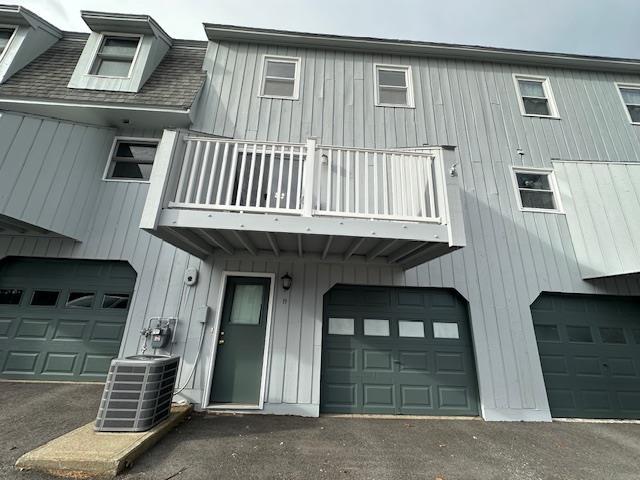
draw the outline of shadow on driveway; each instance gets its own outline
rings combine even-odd
[[[137,461],[133,468],[120,478],[129,480],[262,479],[438,479],[448,480],[539,479],[578,480],[599,479],[633,480],[640,479],[640,425],[626,424],[555,423],[549,424],[517,423],[488,423],[477,420],[450,420],[362,419],[327,417],[316,419],[252,415],[234,417],[195,415],[190,421],[180,426]],[[101,386],[26,384],[1,383],[0,388],[0,477],[30,480],[44,478],[33,473],[12,471],[12,465],[22,453],[93,419],[101,392]]]

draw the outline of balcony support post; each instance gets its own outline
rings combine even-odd
[[[306,145],[306,151],[303,175],[303,186],[302,190],[303,198],[303,211],[302,215],[306,217],[311,217],[313,210],[313,201],[314,197],[313,192],[314,179],[315,175],[315,170],[317,142],[316,138],[308,138]]]

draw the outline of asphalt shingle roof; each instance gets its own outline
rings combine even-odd
[[[147,81],[137,93],[126,92],[72,89],[67,86],[85,44],[85,40],[77,37],[64,37],[48,50],[10,78],[0,86],[0,98],[39,99],[78,102],[88,101],[92,103],[127,104],[139,106],[157,106],[180,109],[190,108],[204,82],[206,75],[202,68],[207,42],[175,42]]]

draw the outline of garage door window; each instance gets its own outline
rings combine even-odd
[[[66,305],[67,307],[78,308],[91,308],[93,304],[94,298],[94,293],[86,292],[77,292],[71,291],[69,295]]]
[[[553,325],[534,325],[535,332],[537,340],[541,342],[556,342],[560,340],[559,338],[557,326]]]
[[[115,309],[125,309],[128,307],[129,299],[129,294],[105,294],[103,297],[102,308]]]
[[[35,306],[56,306],[59,295],[59,291],[51,291],[37,290],[33,293],[30,305]]]
[[[570,342],[574,342],[591,343],[593,342],[591,331],[589,327],[577,326],[567,326],[567,332],[568,338]]]
[[[354,318],[337,318],[333,317],[329,318],[328,333],[332,335],[354,335]]]
[[[19,289],[0,289],[0,304],[7,305],[18,305],[21,299],[23,291]]]
[[[457,323],[443,322],[434,322],[433,324],[434,338],[453,339],[459,339],[459,334],[458,327]]]
[[[424,338],[424,325],[422,321],[415,321],[399,320],[398,324],[399,330],[399,336],[401,337]]]
[[[633,331],[633,335],[634,337],[635,343],[640,344],[640,329]]]
[[[364,319],[364,335],[371,336],[390,336],[389,324],[389,320],[379,319]]]
[[[600,327],[600,335],[603,343],[616,344],[626,344],[626,340],[625,338],[623,329],[619,328],[605,327]]]

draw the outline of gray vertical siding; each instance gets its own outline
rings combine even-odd
[[[510,165],[550,167],[552,158],[582,160],[639,162],[640,156],[639,128],[629,124],[614,85],[614,81],[640,82],[639,76],[474,62],[230,43],[211,43],[205,62],[208,77],[196,115],[195,129],[230,137],[276,141],[299,142],[316,135],[322,143],[362,147],[403,147],[427,144],[455,145],[459,156],[468,247],[409,271],[404,275],[407,285],[453,287],[469,300],[484,417],[545,419],[549,414],[529,307],[541,291],[588,293],[639,294],[640,288],[637,278],[617,278],[604,281],[583,282],[565,215],[520,212],[517,207],[509,170]],[[299,101],[267,99],[257,97],[261,62],[263,54],[278,54],[302,57],[301,97]],[[416,109],[382,108],[374,106],[373,63],[412,65]],[[521,116],[512,76],[514,72],[549,76],[558,105],[560,120]],[[522,159],[516,153],[517,147],[525,150]]]

